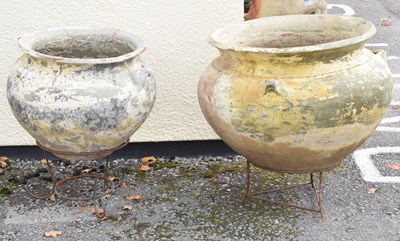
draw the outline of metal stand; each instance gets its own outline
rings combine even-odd
[[[48,151],[53,152],[38,143],[38,146],[43,150],[44,156],[46,163],[47,168],[50,174],[52,185],[51,183],[50,191],[46,194],[39,195],[34,193],[32,189],[32,179],[28,180],[26,187],[27,193],[32,197],[38,199],[48,199],[55,194],[59,198],[68,200],[81,201],[94,201],[103,197],[111,193],[114,187],[113,181],[109,179],[108,171],[109,167],[109,162],[108,158],[104,158],[93,160],[96,170],[94,175],[86,174],[75,176],[65,178],[57,181],[53,171],[51,162],[48,160],[46,152]],[[68,186],[69,183],[78,180],[82,180],[84,179],[92,180],[92,182],[84,187],[85,191],[90,190],[92,191],[91,195],[86,197],[80,196],[71,196],[71,193],[79,193],[77,186],[69,185],[70,189],[64,192],[62,191],[62,187]],[[114,151],[122,148],[128,144],[128,141],[113,149],[112,149],[94,153],[86,153],[84,155],[101,157],[108,153],[112,153]],[[97,188],[98,190],[101,182],[104,186],[105,190],[98,194]],[[101,175],[100,172],[100,162],[105,162],[105,166]],[[121,178],[118,178],[121,184],[125,176],[123,171]],[[81,153],[76,155],[83,155]]]
[[[262,192],[250,192],[250,185],[251,184],[250,177],[250,163],[251,162],[247,161],[246,176],[246,187],[245,192],[242,198],[242,202],[244,202],[250,198],[254,199],[268,202],[276,204],[304,210],[309,211],[315,212],[319,212],[322,221],[326,221],[323,211],[322,202],[323,196],[322,198],[323,188],[323,172],[319,172],[319,178],[318,184],[319,182],[318,188],[314,179],[314,173],[310,173],[310,182],[299,184],[292,185],[280,188],[276,188],[267,190]],[[259,197],[260,195],[268,193],[281,191],[290,189],[302,186],[305,186],[310,184],[314,191],[316,198],[318,208],[311,208],[298,205],[292,204],[282,201],[278,201],[270,199]]]

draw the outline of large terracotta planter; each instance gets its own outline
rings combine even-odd
[[[156,85],[152,72],[140,59],[140,55],[145,49],[143,42],[139,37],[117,29],[62,28],[28,34],[20,37],[19,42],[21,49],[25,52],[16,63],[8,79],[7,94],[13,112],[17,120],[38,143],[59,157],[72,160],[101,158],[109,154],[116,148],[126,142],[145,120],[152,108],[155,98]]]
[[[198,96],[201,108],[208,122],[219,136],[232,148],[247,158],[252,164],[268,170],[291,173],[308,173],[329,170],[339,165],[345,157],[364,142],[377,127],[390,104],[393,86],[391,74],[386,62],[386,56],[383,51],[373,52],[363,47],[366,40],[375,34],[375,28],[369,21],[359,18],[329,15],[294,15],[270,17],[245,22],[220,29],[211,34],[209,42],[220,51],[220,56],[212,62],[201,76],[198,87]]]

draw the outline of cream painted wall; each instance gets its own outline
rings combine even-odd
[[[131,141],[137,142],[152,141],[168,141],[218,139],[205,120],[198,105],[197,96],[197,84],[199,76],[204,69],[219,53],[207,43],[207,37],[215,28],[242,21],[243,0],[151,0],[143,1],[121,0],[117,1],[105,0],[72,0],[64,1],[42,0],[13,0],[0,3],[0,66],[0,146],[21,145],[35,145],[34,141],[16,121],[10,109],[6,96],[6,82],[8,74],[17,58],[22,54],[17,45],[17,37],[22,34],[54,27],[73,26],[102,27],[115,27],[142,36],[148,49],[143,56],[153,69],[157,80],[157,96],[156,103],[151,114],[142,127],[132,137]]]

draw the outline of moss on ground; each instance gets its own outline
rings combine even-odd
[[[165,168],[175,168],[180,166],[183,164],[174,161],[168,160],[170,161],[163,161],[165,162],[159,161],[154,162],[156,163],[149,164],[150,167],[152,167],[152,170],[159,170]]]
[[[7,187],[4,187],[0,189],[0,195],[3,196],[8,196],[12,194],[13,193],[12,189],[11,189]]]
[[[116,235],[110,232],[105,233],[110,237],[110,240],[121,240],[124,238],[118,235]]]
[[[180,171],[180,176],[184,178],[190,178],[198,176],[203,170],[203,169],[196,167],[191,167],[183,166]]]
[[[242,173],[246,171],[246,168],[244,163],[225,164],[223,163],[215,163],[207,165],[208,170],[205,173],[204,171],[203,177],[206,178],[213,178],[219,173]]]
[[[146,177],[146,173],[138,169],[131,168],[129,167],[125,167],[123,170],[123,171],[125,174],[126,175],[130,175],[135,174],[138,178],[143,179]]]

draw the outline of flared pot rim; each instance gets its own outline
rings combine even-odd
[[[25,53],[33,57],[49,61],[72,64],[105,64],[122,62],[140,55],[146,50],[143,40],[138,36],[117,28],[110,28],[106,27],[102,28],[82,27],[62,27],[60,28],[50,28],[46,30],[41,30],[19,36],[18,39],[18,43],[21,50]],[[52,55],[42,53],[35,50],[34,47],[38,42],[48,40],[60,36],[71,36],[78,33],[90,35],[98,35],[111,36],[126,42],[134,48],[130,51],[115,57],[97,58],[74,58]]]
[[[376,34],[376,28],[371,22],[362,18],[350,16],[323,14],[305,14],[301,15],[294,15],[272,16],[246,21],[230,25],[217,29],[209,35],[208,42],[213,46],[221,50],[229,50],[237,52],[245,52],[277,54],[287,54],[313,52],[318,51],[341,48],[351,45],[362,44]],[[285,25],[283,24],[291,21],[300,26],[305,23],[312,23],[316,21],[324,21],[328,24],[335,25],[341,23],[346,23],[348,24],[347,28],[358,28],[359,32],[358,35],[346,38],[313,45],[286,47],[267,47],[247,46],[234,38],[247,31],[256,33],[266,28],[267,32],[269,28],[275,24],[271,31],[279,30],[278,24]]]

